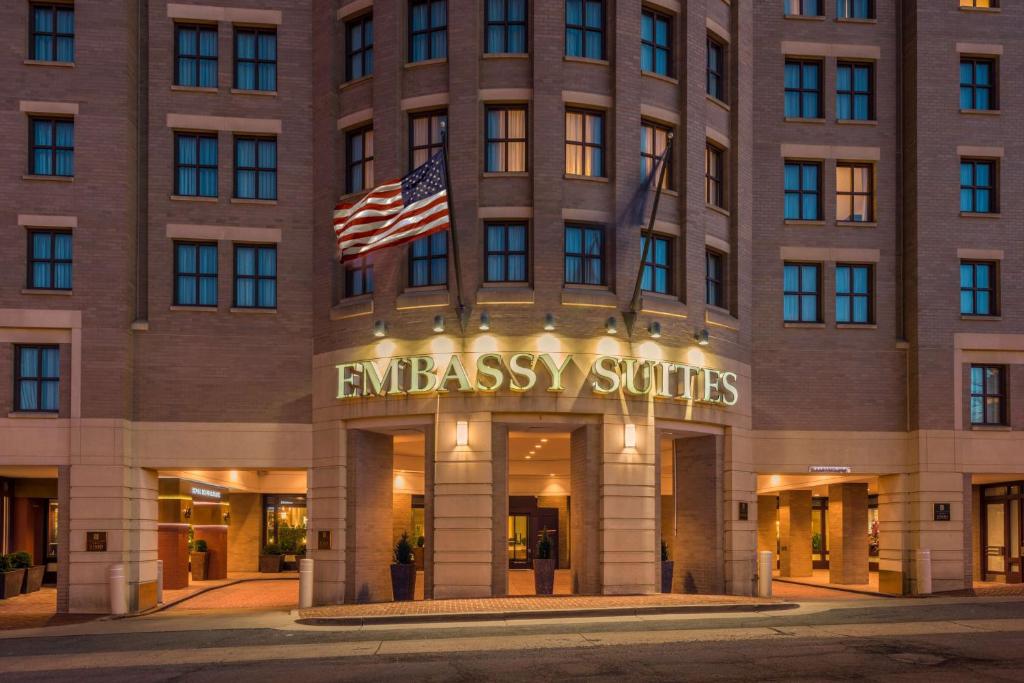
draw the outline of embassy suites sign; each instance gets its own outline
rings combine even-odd
[[[578,394],[587,388],[595,395],[606,396],[621,392],[630,396],[680,400],[731,406],[738,402],[737,375],[733,372],[678,362],[604,355],[596,356],[588,369],[576,364],[576,354],[561,354],[561,363],[548,353],[484,353],[467,362],[456,352],[441,366],[431,354],[386,358],[386,367],[374,359],[338,364],[338,399],[416,396],[447,393],[484,394],[507,391],[523,394],[541,385],[547,392],[558,394],[574,388]]]

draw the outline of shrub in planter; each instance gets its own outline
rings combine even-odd
[[[207,579],[208,559],[208,546],[206,541],[202,539],[194,540],[194,549],[190,554],[191,574],[193,580],[199,581]]]
[[[30,552],[24,551],[18,551],[11,555],[11,563],[14,568],[20,568],[25,570],[25,575],[21,591],[23,593],[35,592],[40,590],[44,576],[45,570],[45,565],[33,566],[33,558]]]
[[[12,597],[21,593],[21,591],[26,571],[23,567],[14,567],[13,562],[12,555],[0,555],[0,599],[4,599]]]
[[[537,595],[553,595],[555,566],[556,561],[552,557],[552,544],[546,526],[538,543],[533,565],[535,584],[535,591]]]
[[[413,546],[409,539],[408,533],[403,531],[402,535],[395,545],[393,553],[395,562],[390,566],[393,595],[394,601],[412,601],[415,595],[416,570]]]
[[[664,540],[661,541],[661,593],[672,593],[673,568],[674,564],[669,558],[668,546]]]
[[[269,543],[264,547],[260,557],[259,571],[262,573],[277,573],[281,572],[283,563],[283,557],[282,550],[278,544],[274,543]]]

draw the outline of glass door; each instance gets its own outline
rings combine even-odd
[[[529,534],[529,524],[530,516],[525,514],[513,514],[508,516],[508,549],[509,567],[513,569],[524,569],[530,567]]]
[[[1005,575],[1008,567],[1007,512],[1009,505],[1007,501],[987,502],[985,506],[985,574]],[[987,575],[985,579],[991,579]]]

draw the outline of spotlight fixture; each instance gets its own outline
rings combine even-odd
[[[435,315],[433,323],[433,331],[436,333],[443,333],[445,329],[445,319],[443,315]]]
[[[387,336],[387,326],[385,322],[381,320],[374,321],[373,330],[374,337],[382,338]]]
[[[532,455],[527,455],[526,454],[525,459],[528,460],[532,459]]]
[[[555,330],[555,316],[550,313],[545,314],[543,329],[546,331],[551,331]]]
[[[540,441],[542,443],[546,443],[548,442],[548,438],[541,438]]]
[[[650,323],[648,329],[651,337],[655,339],[659,339],[662,335],[661,325],[658,321],[654,321]]]
[[[623,435],[624,439],[624,448],[636,448],[637,437],[636,426],[634,423],[625,423]]]
[[[617,334],[617,320],[614,316],[607,318],[605,325],[606,333],[612,335]]]
[[[529,455],[531,456],[535,454],[535,451],[531,450],[530,452],[529,450]]]
[[[482,312],[480,316],[479,331],[490,331],[491,322],[489,314],[486,312]]]
[[[468,446],[468,421],[460,420],[456,422],[456,446]]]
[[[709,337],[709,333],[706,328],[702,329],[694,334],[694,339],[699,346],[708,346],[710,342]]]

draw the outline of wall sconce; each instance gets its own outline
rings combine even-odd
[[[709,337],[709,333],[706,328],[702,329],[694,334],[694,339],[699,346],[708,346],[710,342]]]
[[[607,334],[613,335],[617,334],[617,321],[615,317],[609,317],[606,321],[605,328]]]
[[[625,448],[636,448],[637,438],[636,425],[633,423],[625,423],[623,435]]]
[[[381,320],[374,321],[373,330],[373,335],[378,338],[382,338],[387,336],[387,326],[385,322]]]
[[[659,322],[655,321],[650,323],[648,329],[651,337],[655,339],[661,338],[662,334],[661,326]]]
[[[190,519],[192,514],[192,508],[189,506],[184,509],[183,516],[186,519]]]
[[[479,331],[490,331],[491,322],[489,314],[486,312],[482,312],[480,316]]]
[[[230,514],[231,513],[227,512],[223,514],[223,520],[225,525],[229,525],[230,523]]]
[[[443,315],[435,315],[433,323],[433,331],[436,333],[443,333],[445,329],[445,319]]]
[[[463,420],[456,421],[456,446],[468,446],[468,422]]]
[[[545,314],[543,330],[547,331],[551,331],[555,330],[555,318],[552,313]]]

